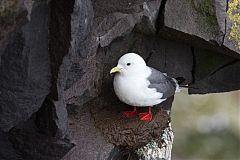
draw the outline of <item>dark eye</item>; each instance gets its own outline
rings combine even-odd
[[[127,63],[127,66],[130,66],[131,64],[132,63]]]

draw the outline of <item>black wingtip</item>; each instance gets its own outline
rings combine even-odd
[[[182,84],[185,80],[185,78],[183,77],[176,77],[178,78],[174,78],[177,80],[178,84]]]

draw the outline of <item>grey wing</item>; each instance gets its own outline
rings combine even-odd
[[[149,67],[151,70],[151,74],[147,79],[149,80],[150,84],[148,87],[150,88],[154,88],[158,91],[157,92],[163,93],[163,97],[161,98],[168,98],[173,95],[174,95],[178,84],[177,84],[176,80],[163,74],[163,73],[153,68]]]

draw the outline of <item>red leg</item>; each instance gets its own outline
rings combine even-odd
[[[137,113],[136,107],[134,106],[132,111],[124,111],[123,114],[124,115],[127,117],[131,117],[136,115]]]
[[[148,107],[148,112],[139,113],[140,120],[145,121],[151,121],[152,120],[152,116],[151,107]]]

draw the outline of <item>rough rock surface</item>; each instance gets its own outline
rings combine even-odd
[[[53,0],[48,3],[49,7],[49,15],[50,19],[49,26],[49,53],[50,63],[49,67],[51,71],[51,86],[49,95],[46,98],[43,104],[42,103],[42,108],[47,108],[40,111],[37,115],[37,121],[38,127],[45,131],[53,136],[61,137],[65,137],[67,133],[67,112],[65,100],[63,92],[67,81],[66,76],[68,71],[71,64],[69,57],[68,51],[70,46],[71,32],[71,13],[73,12],[73,8],[74,2],[70,1],[67,2],[63,0]],[[49,126],[45,124],[52,124]],[[51,115],[51,118],[48,116]]]
[[[164,26],[168,27],[169,28],[177,30],[190,35],[194,35],[198,37],[202,38],[207,41],[215,41],[219,43],[222,39],[223,35],[219,35],[219,30],[217,20],[215,13],[215,9],[214,0],[201,0],[203,1],[189,0],[178,1],[172,0],[167,0],[165,5],[164,16]],[[174,7],[174,6],[178,6],[179,7]]]
[[[113,92],[112,77],[108,71],[117,63],[117,59],[126,52],[135,52],[139,54],[152,66],[173,77],[182,77],[186,80],[182,84],[190,84],[189,94],[225,92],[240,89],[240,75],[239,70],[240,50],[228,39],[231,25],[226,13],[228,6],[226,0],[184,0],[180,1],[168,0],[97,0],[53,0],[49,1],[45,0],[1,0],[0,5],[0,125],[0,145],[9,149],[8,153],[0,149],[0,157],[5,160],[10,154],[12,159],[63,159],[68,160],[81,159],[125,159],[129,157],[137,159],[133,151],[154,139],[161,148],[161,131],[166,127],[170,117],[166,112],[171,110],[171,99],[167,102],[154,109],[154,121],[147,123],[139,122],[136,117],[131,119],[124,119],[120,113],[129,106],[120,103]]]
[[[5,160],[23,160],[23,159],[19,153],[14,149],[12,144],[8,139],[8,135],[5,133],[1,131],[0,134],[0,145],[3,147],[0,147],[0,159]]]
[[[199,46],[210,49],[213,48],[218,49],[218,51],[223,50],[225,54],[234,55],[233,51],[235,51],[235,56],[239,58],[240,49],[233,45],[235,42],[229,40],[229,34],[231,26],[232,25],[227,16],[228,1],[208,0],[187,0],[179,1],[169,0],[165,0],[162,7],[162,15],[160,23],[161,28],[159,32],[166,37],[172,37],[174,32],[177,39],[178,39],[199,47]]]
[[[109,156],[114,147],[114,145],[110,143],[107,142],[103,137],[101,132],[94,125],[94,120],[92,117],[88,107],[85,107],[73,106],[72,105],[67,107],[69,107],[69,112],[72,113],[69,117],[69,130],[70,132],[69,137],[71,140],[75,145],[63,159],[65,160],[90,159],[108,159]]]
[[[26,8],[17,12],[13,9],[8,12],[14,12],[8,14],[18,14],[19,16],[13,24],[12,28],[12,32],[6,35],[1,39],[0,48],[1,61],[0,68],[0,91],[1,95],[0,100],[0,108],[1,112],[0,121],[0,126],[1,130],[7,131],[18,124],[19,122],[27,119],[35,112],[39,109],[46,96],[49,92],[50,84],[49,78],[50,74],[48,48],[48,32],[48,7],[46,1],[39,2],[35,2],[31,14],[31,21],[28,21]],[[3,19],[7,19],[10,17],[0,17]]]
[[[58,160],[62,158],[74,145],[75,144],[70,143],[68,139],[59,139],[48,135],[43,133],[44,131],[43,132],[37,128],[34,122],[35,116],[34,114],[28,121],[17,126],[9,132],[8,138],[12,145],[16,151],[15,153],[19,154],[24,160]]]

